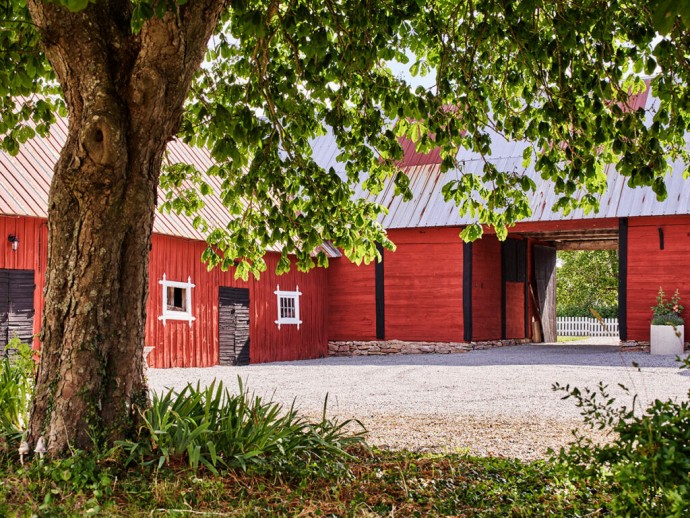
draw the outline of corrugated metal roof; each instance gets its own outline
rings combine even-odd
[[[18,155],[13,157],[0,151],[0,215],[22,216],[47,218],[48,196],[54,167],[67,136],[67,120],[59,118],[51,128],[50,137],[46,138],[36,137],[21,146]],[[192,223],[192,218],[172,213],[156,213],[154,224],[154,233],[204,241],[206,236],[196,229]],[[179,141],[171,141],[167,147],[167,158],[170,163],[186,163],[194,166],[203,173],[214,164],[209,153],[206,149],[190,147]],[[204,196],[205,205],[199,213],[211,226],[226,227],[230,217],[219,196]],[[221,192],[221,178],[205,176],[205,180],[212,188],[215,194]],[[328,243],[321,247],[329,257],[340,257],[340,252]],[[159,190],[159,202],[163,201],[163,195]],[[273,247],[270,251],[278,251],[280,247]]]
[[[599,213],[584,214],[582,210],[574,210],[566,216],[551,209],[559,198],[555,192],[553,183],[544,179],[531,167],[523,173],[535,180],[536,190],[528,194],[532,215],[522,221],[531,222],[665,215],[690,214],[690,183],[683,179],[684,164],[679,161],[674,163],[671,174],[665,178],[669,197],[660,203],[650,187],[631,188],[626,185],[628,179],[618,174],[613,166],[609,166],[607,171],[608,187],[600,199]],[[367,198],[387,207],[389,213],[381,217],[381,223],[386,228],[402,228],[452,226],[465,225],[473,222],[472,218],[460,216],[454,203],[444,201],[442,193],[442,187],[459,176],[457,170],[442,174],[438,165],[413,167],[407,171],[413,196],[411,201],[405,202],[399,197],[395,197],[392,182],[388,183],[377,197],[358,188],[354,196]],[[512,170],[516,167],[521,171],[522,156],[490,159],[499,170]],[[466,161],[464,173],[482,175],[483,162],[478,160]]]
[[[607,166],[608,189],[600,198],[600,212],[585,215],[582,210],[575,210],[565,216],[552,210],[559,197],[555,192],[553,182],[544,179],[531,167],[525,170],[522,166],[523,152],[530,144],[524,141],[508,141],[499,134],[489,131],[492,140],[491,155],[485,159],[492,163],[501,171],[515,171],[529,176],[536,183],[536,191],[528,194],[532,215],[522,221],[531,222],[645,216],[690,214],[690,183],[682,179],[685,165],[679,161],[672,164],[672,173],[665,178],[668,194],[667,200],[659,202],[650,187],[631,188],[627,186],[627,178],[618,174],[613,166]],[[389,181],[377,196],[364,191],[359,185],[355,189],[355,197],[375,201],[388,209],[388,213],[379,219],[385,229],[466,225],[475,221],[471,218],[460,216],[454,204],[443,199],[442,187],[451,181],[458,179],[461,173],[456,170],[441,174],[439,165],[432,160],[428,163],[406,167],[413,198],[407,202],[395,196],[393,182]],[[320,161],[325,157],[335,156],[337,148],[334,137],[330,134],[313,141],[314,158],[321,166],[333,166],[341,175],[344,169],[341,163]],[[464,174],[482,175],[485,160],[477,153],[461,149],[457,158],[464,163]],[[646,91],[631,97],[630,106],[634,109],[644,106],[648,115],[659,101]]]
[[[529,143],[522,141],[507,141],[500,134],[492,133],[492,154],[488,159],[501,171],[516,171],[531,176],[537,187],[535,192],[528,194],[533,215],[523,221],[547,221],[663,215],[690,214],[690,184],[683,179],[684,164],[677,162],[673,164],[673,171],[666,179],[668,198],[659,203],[650,187],[632,189],[626,185],[627,178],[618,175],[612,165],[607,168],[608,189],[600,199],[600,212],[586,215],[579,209],[565,216],[551,211],[558,198],[552,182],[544,180],[532,167],[522,171],[522,153]],[[381,193],[373,195],[355,186],[355,197],[373,200],[389,209],[387,214],[380,218],[385,228],[401,228],[455,226],[471,223],[471,218],[460,216],[454,204],[443,199],[442,190],[444,185],[460,176],[459,170],[440,174],[439,156],[434,155],[429,160],[415,153],[407,168],[413,199],[407,202],[395,196],[392,181],[387,183]],[[25,144],[16,158],[0,153],[0,214],[47,217],[46,211],[50,179],[62,145],[66,138],[67,125],[62,119],[51,130],[51,138],[45,139],[37,138]],[[157,214],[153,230],[157,233],[202,240],[204,236],[193,227],[190,218],[173,214]],[[312,157],[323,168],[331,167],[344,178],[344,164],[335,160],[339,153],[332,131],[312,141]],[[205,171],[213,163],[207,150],[189,147],[177,141],[169,143],[168,154],[171,162],[183,162],[195,165],[201,171]],[[211,196],[205,198],[206,206],[201,213],[209,222],[224,227],[229,217],[219,198]],[[464,173],[481,175],[485,159],[476,153],[460,150],[458,157],[464,164]],[[645,92],[633,98],[633,108],[644,105],[649,112],[657,100]],[[215,192],[220,192],[221,182],[217,177],[206,179]],[[332,247],[325,247],[329,255],[333,255]],[[403,142],[404,146],[409,153],[411,148]]]

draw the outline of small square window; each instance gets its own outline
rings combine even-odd
[[[300,298],[301,294],[297,286],[295,291],[281,291],[279,286],[277,286],[277,290],[274,292],[277,296],[278,318],[275,322],[278,326],[279,330],[282,324],[295,324],[299,328],[302,322],[300,319]]]
[[[190,326],[195,319],[192,313],[192,303],[191,298],[192,294],[192,290],[195,286],[189,277],[187,282],[173,281],[167,280],[165,273],[162,279],[159,283],[162,287],[162,313],[159,317],[164,326],[167,320],[181,320],[188,321]]]

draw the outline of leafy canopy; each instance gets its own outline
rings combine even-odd
[[[353,186],[359,183],[376,194],[390,178],[401,195],[409,199],[408,179],[397,165],[402,153],[397,137],[412,138],[421,152],[440,147],[444,170],[464,168],[456,158],[459,146],[488,158],[493,131],[511,140],[526,139],[533,143],[524,156],[560,193],[557,210],[596,209],[598,196],[606,189],[605,164],[614,162],[631,186],[651,185],[660,199],[666,195],[664,180],[670,158],[690,163],[684,139],[690,120],[690,8],[681,0],[481,1],[427,0],[238,0],[228,3],[192,89],[179,137],[194,145],[208,147],[216,163],[209,171],[196,171],[186,164],[169,164],[161,181],[168,194],[162,209],[195,214],[212,189],[206,175],[218,177],[222,185],[219,195],[234,220],[220,229],[196,215],[194,224],[209,232],[206,261],[227,268],[237,262],[239,276],[264,270],[263,251],[274,244],[283,247],[280,271],[289,268],[288,253],[296,253],[300,269],[314,266],[313,250],[328,239],[357,261],[376,256],[376,241],[392,247],[375,218],[385,209],[353,196]],[[3,149],[11,153],[36,132],[44,136],[61,102],[51,70],[40,51],[38,35],[22,0],[10,0],[4,4],[0,35],[1,132]],[[502,238],[507,226],[530,214],[525,192],[536,187],[522,170],[503,171],[487,160],[482,175],[464,174],[446,187],[443,194],[478,221],[463,231],[465,239],[480,237],[482,224],[493,225]],[[187,0],[132,0],[131,38],[147,23],[176,23],[176,14],[188,7]],[[331,130],[337,143],[342,171],[324,170],[312,159],[311,142]],[[642,75],[652,75],[651,86],[660,103],[653,112],[630,109],[629,96],[645,89]],[[408,65],[412,75],[436,74],[434,89],[415,88],[389,70],[392,60]],[[85,0],[55,0],[72,11],[103,8],[99,3]],[[326,264],[326,256],[319,252],[317,262]]]

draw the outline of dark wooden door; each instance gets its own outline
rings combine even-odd
[[[224,365],[244,365],[249,364],[250,360],[249,313],[249,290],[245,288],[235,288],[219,287],[219,364]]]
[[[33,338],[34,311],[34,270],[9,270],[1,269],[0,274],[0,347],[4,347],[12,338],[17,337],[23,342],[30,344]]]
[[[4,346],[8,343],[9,320],[9,270],[0,269],[0,347],[3,347],[0,351],[0,356],[2,356],[4,352]]]
[[[556,311],[556,249],[552,247],[535,245],[534,248],[534,276],[537,288],[537,297],[541,319],[541,324],[544,342],[557,342]]]

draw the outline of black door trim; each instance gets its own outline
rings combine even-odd
[[[376,323],[376,338],[380,340],[385,340],[385,287],[384,264],[384,249],[381,244],[377,244],[377,249],[381,257],[381,259],[375,263],[375,301]]]
[[[619,332],[619,337],[621,341],[627,340],[627,287],[628,253],[628,218],[619,218],[619,244],[618,251],[619,259],[618,282],[618,310]]]
[[[471,343],[473,334],[472,323],[473,316],[472,305],[472,287],[473,247],[471,242],[463,244],[463,314],[464,340]]]

